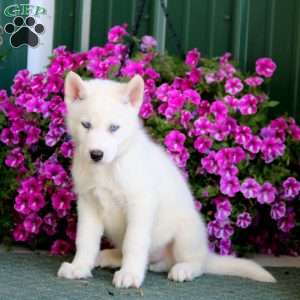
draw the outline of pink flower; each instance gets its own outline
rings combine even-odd
[[[108,41],[113,43],[117,43],[120,42],[123,37],[123,36],[127,35],[126,27],[124,26],[118,26],[118,25],[111,28],[108,33]]]
[[[56,240],[52,245],[50,250],[52,255],[64,255],[62,256],[69,254],[71,252],[72,248],[71,244],[63,240]]]
[[[188,89],[184,91],[183,94],[186,100],[187,101],[193,104],[198,105],[200,102],[201,98],[198,92],[194,90],[190,89]]]
[[[64,142],[61,146],[60,149],[60,153],[66,158],[71,158],[73,154],[73,143],[70,141],[66,141],[68,142]]]
[[[15,148],[6,156],[5,163],[7,166],[12,168],[16,168],[20,167],[23,163],[25,159],[23,154],[20,148]]]
[[[216,152],[212,151],[210,151],[208,155],[205,157],[201,159],[201,164],[204,170],[205,169],[208,173],[213,174],[217,174],[219,169],[216,159]]]
[[[257,136],[253,135],[244,143],[244,148],[250,152],[254,154],[256,154],[260,151],[262,143],[261,139]]]
[[[211,147],[213,143],[213,141],[207,137],[200,136],[199,138],[198,136],[194,143],[194,147],[198,152],[203,153],[203,154],[208,152]]]
[[[219,202],[218,200],[216,204],[217,210],[215,214],[215,218],[220,221],[222,221],[227,220],[227,219],[230,215],[232,211],[232,206],[230,202],[227,198],[220,200]]]
[[[234,197],[236,193],[238,193],[240,189],[240,185],[239,180],[236,176],[233,176],[229,177],[222,177],[220,181],[220,190],[223,194],[228,196],[230,197]]]
[[[261,85],[263,82],[264,81],[263,78],[262,78],[258,76],[255,76],[251,77],[247,77],[249,78],[245,79],[245,83],[250,86],[252,87],[256,87]]]
[[[281,201],[273,204],[271,210],[270,214],[273,220],[278,220],[284,217],[286,213],[286,206],[285,202]]]
[[[294,211],[289,210],[286,215],[286,216],[282,218],[278,221],[278,225],[281,231],[286,232],[286,233],[290,232],[291,229],[295,227],[296,223],[295,215]]]
[[[230,239],[221,239],[219,243],[219,244],[220,255],[230,255],[232,252],[232,243]]]
[[[56,233],[57,229],[58,221],[56,216],[52,213],[49,213],[45,215],[43,219],[43,227],[42,227],[44,231],[45,231],[48,236],[52,236]]]
[[[200,53],[200,52],[195,48],[191,50],[187,53],[185,61],[186,65],[188,65],[188,66],[193,68],[196,67],[200,59],[201,54]]]
[[[262,156],[266,163],[270,163],[276,159],[278,157],[283,155],[285,150],[285,145],[281,140],[274,138],[266,138],[264,139],[263,139],[261,147]]]
[[[256,97],[251,94],[247,94],[243,96],[239,102],[239,109],[242,115],[251,115],[256,113],[257,111],[257,101]]]
[[[157,41],[152,36],[146,35],[144,37],[143,35],[141,42],[142,40],[141,45],[141,50],[145,52],[153,50],[157,45]]]
[[[14,228],[13,233],[13,237],[15,241],[20,241],[24,242],[28,240],[29,234],[25,229],[23,224],[19,224]]]
[[[269,204],[274,203],[277,192],[276,188],[272,186],[272,184],[268,182],[265,182],[260,188],[260,189],[257,196],[257,201],[261,204]]]
[[[63,216],[65,215],[68,210],[70,210],[72,201],[76,200],[75,199],[75,195],[71,192],[65,189],[61,189],[59,190],[51,196],[52,206],[57,212],[62,212]]]
[[[42,225],[42,220],[38,215],[34,214],[29,214],[25,219],[23,223],[25,230],[29,233],[38,234],[40,230],[40,226]]]
[[[193,117],[192,113],[190,111],[182,110],[181,111],[180,124],[186,129],[190,128],[189,127],[189,123]]]
[[[251,139],[252,135],[251,128],[247,126],[238,126],[236,127],[235,136],[235,142],[238,144],[243,145],[245,144]]]
[[[247,178],[242,184],[240,190],[245,198],[250,199],[252,198],[253,199],[257,197],[260,190],[260,186],[255,179],[251,178]]]
[[[300,189],[300,182],[298,181],[293,177],[289,177],[283,182],[284,194],[284,198],[289,200],[292,199],[293,199],[299,195]]]
[[[230,94],[234,96],[243,90],[243,84],[239,78],[235,77],[227,79],[227,80],[225,84],[225,92]]]
[[[172,130],[165,136],[164,143],[167,147],[169,151],[174,152],[181,152],[184,145],[185,139],[186,141],[186,136],[179,131],[177,130]]]
[[[249,227],[252,221],[252,219],[251,215],[247,212],[242,212],[244,213],[239,214],[237,218],[236,225],[241,228],[245,228]]]
[[[215,118],[220,119],[224,119],[227,115],[228,114],[228,110],[226,106],[223,101],[219,100],[216,100],[211,104],[210,111],[215,117]]]
[[[31,211],[37,212],[41,210],[45,205],[46,204],[45,199],[42,194],[38,193],[33,193],[35,194],[31,194],[28,199],[28,205]]]
[[[265,77],[268,78],[272,76],[277,67],[275,63],[272,59],[268,58],[261,58],[256,61],[256,72],[257,74]]]

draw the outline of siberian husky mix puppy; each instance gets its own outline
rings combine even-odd
[[[67,107],[66,124],[75,144],[75,151],[72,168],[72,173],[76,192],[78,196],[78,222],[76,244],[76,254],[72,263],[64,262],[58,272],[58,276],[70,279],[90,278],[92,269],[97,266],[115,268],[121,268],[114,273],[113,284],[118,288],[138,287],[142,285],[147,268],[155,272],[168,272],[168,278],[175,281],[188,281],[205,273],[235,275],[265,282],[276,282],[271,274],[252,261],[233,257],[222,257],[209,251],[205,224],[194,207],[193,197],[186,181],[179,170],[163,148],[152,141],[144,130],[138,116],[139,110],[143,100],[144,84],[143,79],[137,75],[127,83],[118,83],[113,81],[96,79],[84,81],[75,73],[70,72],[65,79],[65,99]],[[111,240],[116,249],[99,251],[100,240],[103,234]]]

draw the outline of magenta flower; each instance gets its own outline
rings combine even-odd
[[[15,241],[20,241],[24,242],[28,240],[29,236],[29,234],[24,227],[24,225],[23,224],[19,224],[14,228],[13,233],[13,237]]]
[[[198,136],[194,143],[194,148],[199,152],[203,154],[208,153],[208,152],[211,147],[213,143],[213,142],[210,138],[203,136]]]
[[[288,212],[287,210],[286,216],[282,218],[278,221],[278,225],[281,231],[286,232],[286,233],[290,232],[290,230],[294,228],[296,224],[295,213],[294,211],[290,210]]]
[[[212,127],[212,123],[205,117],[200,117],[194,122],[194,126],[193,135],[197,136],[201,135],[205,135],[209,133],[211,131]]]
[[[248,199],[253,199],[257,197],[260,190],[260,186],[255,179],[251,178],[247,178],[242,184],[240,190],[244,197]]]
[[[270,214],[273,220],[278,220],[284,217],[286,213],[286,206],[285,202],[281,201],[273,204],[271,209]]]
[[[275,63],[272,59],[268,58],[261,58],[256,61],[256,72],[257,74],[265,77],[268,78],[272,76],[277,67]]]
[[[293,177],[288,177],[283,183],[284,195],[283,195],[285,199],[289,199],[287,200],[293,199],[299,195],[300,191],[300,182],[298,181]]]
[[[254,154],[256,154],[260,151],[262,143],[262,141],[258,136],[252,135],[243,145],[246,150]]]
[[[50,251],[52,255],[66,255],[70,253],[72,249],[72,246],[67,242],[63,240],[56,240],[52,245]]]
[[[185,102],[185,99],[182,93],[178,90],[172,89],[167,92],[168,100],[168,106],[172,108],[176,111],[180,110],[183,106]]]
[[[215,236],[219,239],[228,239],[233,235],[234,231],[233,227],[227,222],[225,221],[226,222],[221,222],[219,223],[219,227],[215,232]]]
[[[270,163],[276,159],[278,157],[283,155],[285,150],[285,145],[281,140],[274,138],[266,138],[264,139],[263,139],[261,147],[262,156],[266,163]]]
[[[217,201],[216,205],[217,209],[216,213],[215,214],[215,218],[220,221],[223,221],[228,219],[228,218],[231,214],[232,210],[232,206],[230,202],[227,198],[223,199],[221,200],[223,201]]]
[[[157,47],[157,43],[156,39],[151,36],[147,35],[146,35],[142,37],[141,48],[142,51],[147,52],[152,50]]]
[[[185,148],[183,146],[180,152],[171,152],[172,157],[175,162],[179,168],[185,168],[186,166],[187,160],[188,160],[190,156],[188,150]]]
[[[201,100],[201,98],[198,92],[194,90],[190,89],[186,89],[183,93],[183,95],[186,101],[196,105],[200,105],[199,104]]]
[[[5,160],[5,164],[9,167],[14,168],[19,168],[23,163],[25,159],[23,154],[20,148],[15,148],[6,156]]]
[[[247,212],[242,212],[244,213],[239,214],[237,217],[236,225],[241,228],[245,228],[249,227],[252,221],[252,219],[251,215]]]
[[[111,28],[108,33],[108,41],[113,43],[117,43],[120,42],[123,37],[123,36],[127,35],[127,32],[125,26],[118,26],[118,25]]]
[[[164,143],[170,152],[181,152],[184,145],[185,139],[186,141],[186,136],[179,131],[177,130],[172,130],[165,136]]]
[[[71,158],[73,154],[73,143],[70,141],[66,141],[68,142],[64,142],[61,146],[60,149],[60,153],[66,158]]]
[[[27,216],[23,222],[24,227],[27,232],[29,233],[38,234],[40,230],[40,226],[41,226],[43,222],[41,218],[37,215],[35,214],[31,214]]]
[[[235,136],[235,142],[238,144],[243,145],[247,143],[250,139],[252,136],[251,128],[247,126],[238,126],[236,127]]]
[[[295,124],[291,124],[289,128],[290,133],[292,137],[295,141],[300,141],[300,127]]]
[[[261,204],[269,204],[274,203],[277,192],[276,188],[272,186],[272,184],[268,182],[266,182],[262,185],[261,186],[257,196],[257,201]]]
[[[256,97],[251,94],[247,94],[243,96],[239,102],[239,109],[242,115],[251,115],[256,113],[257,111],[257,101]]]
[[[187,53],[185,61],[186,65],[187,65],[192,68],[196,67],[200,59],[201,54],[200,53],[196,48],[195,48],[191,50]]]
[[[181,111],[180,124],[186,129],[190,128],[189,127],[189,124],[193,117],[192,113],[189,111],[183,110]]]
[[[28,199],[28,205],[31,211],[37,212],[41,210],[45,205],[46,204],[45,199],[43,195],[39,193],[33,193],[35,194],[31,194]]]
[[[215,117],[217,119],[224,119],[227,115],[228,114],[228,110],[226,106],[223,101],[219,100],[216,100],[211,104],[210,111]]]
[[[255,87],[260,86],[263,82],[264,81],[263,78],[262,78],[258,76],[254,76],[252,77],[247,77],[249,78],[245,79],[245,83],[251,87]]]
[[[228,106],[235,111],[239,108],[238,107],[239,100],[233,96],[229,95],[228,95],[224,97],[224,103]]]
[[[240,79],[236,77],[233,77],[228,79],[225,84],[225,92],[234,96],[235,95],[242,91],[244,86]]]
[[[233,176],[229,177],[222,177],[220,181],[220,190],[223,194],[228,196],[230,197],[234,197],[236,193],[238,193],[240,189],[240,185],[239,180],[236,176]]]
[[[30,207],[29,206],[29,201],[30,195],[26,193],[21,193],[17,195],[15,199],[14,209],[21,214],[26,215],[28,215],[31,211]]]
[[[75,199],[75,195],[71,192],[65,189],[61,189],[52,195],[51,199],[53,208],[57,211],[59,212],[60,211],[66,212],[67,211],[71,208],[71,204]]]
[[[239,173],[239,169],[235,166],[234,165],[226,164],[220,166],[220,163],[218,162],[220,168],[218,174],[219,175],[223,178],[230,178],[237,175]]]
[[[216,152],[214,151],[210,151],[208,155],[205,157],[201,159],[201,164],[204,170],[205,169],[208,173],[213,174],[217,174],[219,169],[218,164],[216,160]]]
[[[221,255],[230,255],[232,252],[232,243],[230,239],[221,239],[219,243],[220,256]]]
[[[143,119],[148,119],[150,118],[154,111],[152,104],[149,102],[144,102],[141,107],[139,114]]]
[[[49,213],[45,215],[43,219],[43,225],[42,227],[44,231],[45,231],[48,236],[52,236],[57,232],[57,228],[58,222],[57,218],[53,213]]]
[[[25,142],[27,145],[31,145],[37,143],[40,137],[41,131],[41,129],[34,126],[30,126],[26,131],[27,133],[27,137]]]
[[[20,141],[19,134],[14,132],[10,129],[9,128],[5,128],[1,131],[0,138],[1,142],[7,145],[17,145]]]

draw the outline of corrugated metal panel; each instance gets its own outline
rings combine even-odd
[[[0,54],[6,53],[7,57],[4,62],[0,62],[0,88],[4,88],[9,89],[13,78],[17,70],[26,68],[27,52],[27,47],[22,46],[18,48],[11,48],[9,41],[10,35],[4,33],[3,38],[4,36],[4,42],[2,46],[0,46]],[[28,0],[0,0],[0,25],[4,27],[8,23],[12,22],[13,17],[6,17],[4,14],[4,10],[7,6],[17,4],[24,4],[28,3]]]

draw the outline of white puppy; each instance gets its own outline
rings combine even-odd
[[[75,153],[73,161],[72,172],[76,192],[78,196],[78,222],[76,244],[76,254],[72,263],[63,263],[58,272],[58,276],[73,279],[91,277],[91,271],[95,266],[108,267],[121,267],[114,275],[113,283],[117,288],[141,287],[148,265],[150,270],[160,272],[168,271],[168,278],[177,281],[191,280],[204,273],[235,275],[249,278],[260,281],[271,282],[275,281],[271,274],[252,261],[231,257],[222,257],[209,252],[205,223],[194,207],[193,197],[187,183],[171,159],[162,148],[151,140],[143,129],[138,114],[143,98],[144,83],[140,76],[135,76],[128,84],[99,79],[84,81],[76,73],[70,72],[65,80],[65,99],[67,106],[67,126],[75,144]],[[100,240],[103,234],[109,238],[116,248],[99,252]]]

